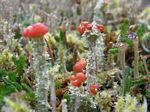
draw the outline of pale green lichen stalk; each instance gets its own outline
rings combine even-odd
[[[137,38],[133,40],[134,54],[134,77],[135,79],[139,77],[139,71],[138,67],[139,63],[139,52],[138,45],[139,47],[138,36]]]
[[[34,42],[34,54],[33,52],[34,60],[34,64],[33,64],[35,72],[36,88],[35,92],[37,100],[36,111],[37,112],[47,112],[48,110],[48,101],[47,103],[48,99],[47,101],[48,93],[48,74],[44,71],[46,71],[46,63],[45,59],[44,54],[43,38],[37,38]]]
[[[86,76],[88,77],[88,81],[86,82],[91,83],[96,82],[96,76],[98,72],[102,72],[104,69],[104,64],[103,60],[104,56],[103,50],[104,52],[104,44],[103,40],[104,36],[101,32],[96,29],[96,24],[94,21],[92,24],[93,26],[92,31],[88,31],[84,33],[86,34],[82,35],[84,36],[89,40],[88,43],[89,50],[88,55],[88,57],[86,69]]]
[[[67,101],[68,100],[64,99],[62,101],[62,112],[68,112],[67,105],[67,103],[66,105]]]
[[[49,74],[50,82],[50,100],[52,108],[52,112],[56,112],[56,99],[55,86],[55,77],[56,79],[55,75],[59,73],[58,72],[60,67],[59,65],[56,65],[54,66],[49,69],[49,73],[47,74]]]

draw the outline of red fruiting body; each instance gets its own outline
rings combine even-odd
[[[89,93],[95,95],[97,94],[98,85],[97,84],[93,84],[89,86]]]
[[[84,26],[80,25],[79,25],[77,29],[80,34],[83,34],[85,30],[86,30]]]
[[[86,29],[91,30],[92,28],[92,24],[88,24],[86,27]]]
[[[25,39],[28,35],[28,31],[26,30],[25,29],[22,33],[23,37],[25,37]]]
[[[32,25],[33,29],[32,34],[33,37],[37,37],[45,35],[48,31],[48,27],[41,23],[37,23]]]
[[[96,27],[97,29],[103,32],[105,29],[104,25],[97,24]]]
[[[39,37],[45,35],[48,31],[48,27],[43,24],[44,23],[36,23],[31,26],[29,26],[25,29],[24,30],[22,33],[22,34],[24,37],[28,37],[32,38]]]
[[[80,87],[81,85],[81,81],[77,80],[73,81],[71,81],[71,84],[76,87]]]
[[[92,24],[90,22],[86,21],[82,21],[80,24],[80,25],[85,27],[86,30],[91,30],[92,26]]]
[[[82,72],[83,71],[83,67],[82,63],[77,62],[73,67],[73,71],[76,72]]]
[[[91,30],[92,28],[92,24],[90,22],[86,21],[82,21],[78,27],[77,29],[80,34],[82,34],[87,30]]]
[[[29,26],[25,29],[24,30],[22,33],[23,36],[26,37],[30,37],[31,36],[32,28],[33,30],[32,26]]]
[[[82,72],[83,70],[84,69],[85,69],[87,63],[85,59],[82,59],[77,62],[76,63],[73,67],[73,71],[76,72]]]
[[[77,73],[76,76],[77,80],[81,81],[82,82],[86,81],[87,77],[81,72]]]
[[[77,61],[82,64],[83,69],[85,69],[85,68],[87,64],[86,60],[84,59],[80,59],[82,60]]]
[[[80,25],[85,27],[86,28],[90,23],[91,22],[85,21],[81,21]]]
[[[97,89],[99,87],[98,84],[93,84],[88,87],[92,88],[96,88]]]
[[[70,81],[74,81],[77,80],[76,76],[75,75],[71,75],[69,78]]]

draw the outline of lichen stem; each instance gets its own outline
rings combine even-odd
[[[119,50],[119,58],[121,70],[124,71],[125,69],[125,52],[124,49],[123,51],[121,47]]]
[[[139,61],[139,57],[138,44],[138,39],[137,37],[134,41],[133,39],[134,52],[134,79],[138,78],[139,75],[138,68],[139,63],[138,65]]]
[[[50,96],[50,100],[52,107],[52,112],[56,112],[56,100],[55,87],[55,82],[54,75],[52,74],[50,74],[50,81],[51,81],[50,85],[50,89],[51,95]]]
[[[47,101],[48,91],[48,77],[46,73],[45,72],[45,65],[46,63],[44,55],[43,39],[44,38],[38,37],[40,38],[34,39],[34,63],[33,61],[35,72],[36,88],[35,95],[36,93],[37,101],[36,108],[36,112],[48,112],[48,104],[47,106],[48,102],[47,103],[48,99]]]

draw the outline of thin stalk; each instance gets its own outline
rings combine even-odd
[[[50,74],[50,83],[51,81],[50,86],[50,92],[51,90],[50,100],[52,107],[52,112],[56,112],[56,100],[55,87],[55,82],[54,75],[52,74]]]
[[[47,40],[45,38],[45,41],[47,45],[48,49],[48,53],[50,57],[51,63],[53,66],[55,62],[53,54],[53,51],[50,45],[49,45]]]
[[[37,101],[36,108],[36,112],[48,112],[48,99],[47,101],[48,93],[48,77],[46,73],[45,72],[45,65],[46,63],[45,58],[43,54],[44,54],[43,42],[43,38],[40,37],[34,41],[34,61],[33,61],[35,72],[36,88],[35,95],[36,93]]]
[[[67,101],[68,100],[64,99],[62,101],[62,112],[68,112],[67,105],[67,103],[66,105]]]
[[[55,79],[53,74],[51,73],[49,73],[50,81],[51,82],[50,85],[50,101],[52,108],[52,112],[56,112],[56,99],[55,86]],[[50,57],[52,66],[54,66],[55,62],[53,54],[53,51],[50,45],[49,45],[47,40],[45,38],[45,41],[47,45],[48,49],[48,53]]]
[[[125,52],[121,52],[122,55],[120,55],[121,57],[121,65],[123,72],[125,68]]]
[[[142,57],[143,62],[145,70],[147,75],[149,75],[149,73],[146,63],[146,58]]]
[[[138,44],[138,38],[134,39],[136,40],[133,40],[134,54],[134,79],[138,78],[139,74],[138,70],[139,60],[139,55],[138,46],[139,42]]]
[[[124,46],[119,46],[119,55],[120,67],[123,72],[125,69],[125,56],[126,48],[125,50]]]

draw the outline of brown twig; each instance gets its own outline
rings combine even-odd
[[[48,49],[48,53],[50,57],[51,63],[53,66],[55,62],[53,54],[53,50],[52,49],[49,45],[47,40],[45,38],[45,41],[47,45]]]

